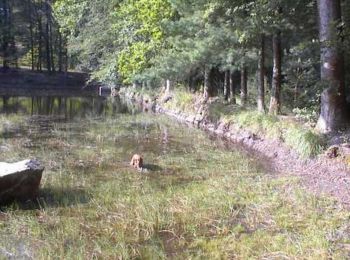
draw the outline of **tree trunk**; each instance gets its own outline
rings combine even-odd
[[[245,106],[247,102],[247,68],[243,62],[241,69],[241,87],[240,92],[241,102],[242,106]]]
[[[34,52],[35,54],[34,45],[34,32],[33,13],[33,9],[32,2],[31,0],[27,0],[26,3],[27,4],[26,7],[27,14],[29,18],[29,30],[30,36],[29,34],[30,40],[30,46],[31,64],[31,70],[34,71],[35,69],[35,63]]]
[[[338,45],[340,41],[336,26],[341,22],[341,13],[340,0],[318,0],[319,22],[319,35],[321,47],[321,80],[325,82],[328,86],[328,88],[324,90],[321,96],[321,111],[316,128],[322,132],[329,132],[337,130],[342,127],[347,123],[347,116],[345,96],[344,69],[344,63],[341,51]]]
[[[51,67],[52,71],[55,72],[55,67],[54,56],[55,46],[53,38],[54,38],[53,35],[52,20],[49,25],[49,30],[50,34],[49,32],[50,49],[50,53]]]
[[[38,22],[38,58],[37,69],[38,71],[42,71],[42,21],[41,17],[39,17]]]
[[[170,93],[171,89],[171,85],[172,85],[170,80],[168,78],[166,81],[166,90],[165,90],[167,95]]]
[[[30,23],[30,28],[29,26],[30,32],[30,41],[31,57],[31,68],[33,72],[35,68],[34,53],[34,42],[33,25],[31,21]]]
[[[51,62],[50,41],[50,21],[49,8],[49,4],[47,0],[46,0],[45,4],[46,20],[45,40],[46,48],[46,65],[48,72],[50,72],[52,71],[51,64],[52,66]]]
[[[281,103],[280,99],[281,83],[281,67],[282,59],[281,38],[281,32],[279,31],[273,35],[273,77],[271,95],[269,110],[269,114],[271,114],[276,115],[280,113],[280,109]]]
[[[10,34],[10,11],[9,4],[8,0],[2,0],[2,18],[3,22],[2,35],[2,44],[1,49],[3,56],[3,68],[5,69],[9,68],[9,47],[10,43],[9,42],[11,37]]]
[[[265,66],[265,37],[262,33],[261,38],[261,48],[260,52],[259,69],[259,77],[258,90],[258,94],[257,101],[258,111],[264,113],[265,111],[265,86],[264,82]]]
[[[58,49],[59,47],[58,54],[58,71],[61,72],[63,71],[63,49],[62,51],[63,47],[62,36],[61,32],[58,31],[58,38],[59,36],[58,43]]]
[[[224,99],[227,101],[229,99],[230,91],[230,83],[229,85],[230,79],[230,71],[228,70],[226,70],[224,76]]]
[[[234,73],[232,69],[230,72],[229,80],[230,96],[230,101],[232,104],[236,104],[235,90],[234,77]]]
[[[205,66],[204,71],[204,102],[208,101],[209,97],[211,97],[212,93],[212,91],[210,81],[210,68],[207,66]]]

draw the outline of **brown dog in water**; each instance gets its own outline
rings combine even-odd
[[[138,154],[134,154],[130,162],[130,165],[139,170],[142,170],[143,166],[143,160],[142,156]]]

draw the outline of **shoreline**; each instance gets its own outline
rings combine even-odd
[[[173,111],[175,110],[166,109],[158,99],[154,100],[149,100],[141,95],[135,97],[135,93],[130,93],[126,92],[121,94],[126,98],[141,105],[147,111],[153,110],[155,113],[164,114],[177,120],[193,126],[231,142],[233,145],[241,147],[248,153],[253,152],[257,158],[263,160],[263,165],[267,165],[266,168],[271,170],[275,175],[280,177],[291,176],[299,177],[301,186],[306,190],[311,192],[317,196],[329,196],[333,198],[346,208],[350,210],[350,168],[339,158],[328,158],[325,154],[321,154],[313,158],[304,159],[295,151],[283,142],[259,136],[259,135],[248,130],[245,130],[235,125],[222,122],[215,123],[208,120],[202,111],[196,114],[188,114],[181,110]]]

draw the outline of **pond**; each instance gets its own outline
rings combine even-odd
[[[291,177],[277,177],[263,169],[255,158],[230,146],[223,140],[211,138],[200,130],[183,125],[163,116],[150,113],[140,113],[137,107],[124,104],[119,98],[110,99],[93,97],[87,98],[73,98],[41,97],[27,98],[15,97],[0,100],[0,161],[12,162],[28,158],[38,158],[45,166],[40,193],[36,202],[16,203],[3,207],[0,213],[0,258],[49,259],[158,259],[173,258],[177,259],[200,258],[206,259],[287,258],[323,258],[347,256],[348,251],[339,245],[344,244],[347,238],[336,234],[337,230],[348,227],[348,212],[336,209],[334,202],[327,198],[318,198],[300,189],[298,179]],[[129,166],[129,161],[135,152],[143,155],[147,172],[139,172]]]

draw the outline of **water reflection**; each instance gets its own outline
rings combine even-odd
[[[0,103],[0,113],[11,114],[9,113],[20,114],[56,116],[64,116],[65,119],[72,119],[77,117],[98,116],[104,116],[123,113],[129,113],[134,114],[138,109],[134,107],[130,107],[122,102],[119,96],[109,98],[101,97],[29,97],[16,97],[2,96]]]

